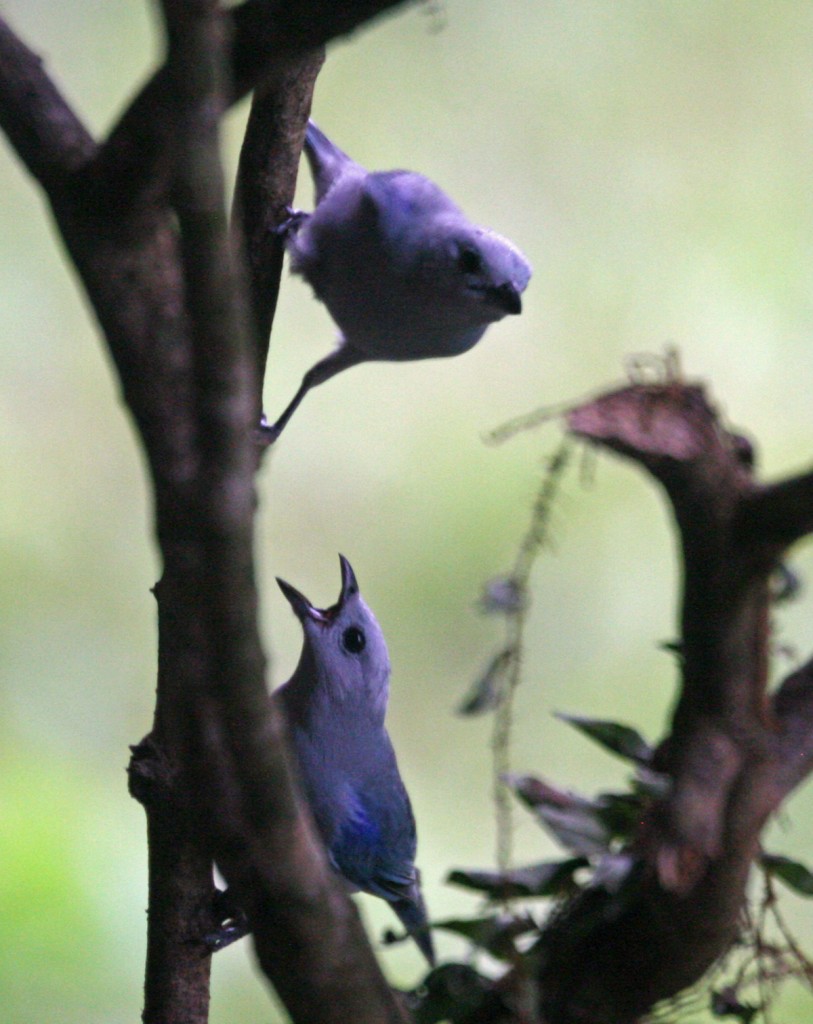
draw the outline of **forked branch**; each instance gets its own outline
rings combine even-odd
[[[786,679],[772,698],[767,691],[770,647],[770,579],[788,545],[812,528],[810,473],[766,487],[755,481],[751,445],[726,429],[700,386],[670,381],[660,384],[634,384],[603,395],[569,412],[568,423],[573,434],[636,461],[662,485],[670,502],[680,536],[683,568],[680,651],[681,682],[670,731],[656,753],[656,767],[670,779],[670,792],[642,822],[635,845],[640,865],[620,896],[597,888],[585,891],[546,928],[538,947],[541,1004],[550,1023],[629,1024],[659,1001],[692,984],[728,948],[738,932],[748,876],[765,822],[813,768],[813,660]]]
[[[22,160],[43,187],[109,346],[129,411],[137,424],[152,477],[164,575],[158,585],[159,653],[158,699],[152,735],[134,750],[130,788],[147,808],[150,845],[150,900],[145,1022],[203,1024],[207,1017],[209,964],[202,942],[212,890],[212,853],[248,911],[260,960],[295,1020],[393,1022],[402,1019],[350,903],[332,879],[288,763],[283,724],[268,706],[257,620],[253,557],[254,472],[257,458],[249,440],[259,404],[260,368],[250,345],[245,284],[228,235],[217,149],[218,118],[229,103],[307,51],[395,4],[395,0],[347,3],[251,1],[225,12],[214,0],[163,0],[169,40],[167,59],[101,148],[87,133],[47,75],[41,62],[0,19],[0,121]],[[300,124],[284,135],[275,156],[290,169],[279,196],[290,187],[308,103],[288,104]],[[295,88],[289,73],[280,88]]]

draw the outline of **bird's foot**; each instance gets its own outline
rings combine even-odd
[[[210,953],[216,953],[242,938],[251,931],[247,921],[244,917],[242,921],[225,924],[203,937],[204,944]]]
[[[281,237],[285,241],[296,234],[310,215],[304,211],[292,209],[289,205],[286,209],[287,217],[273,229],[274,233]]]
[[[229,889],[217,891],[212,901],[212,914],[214,921],[219,925],[212,931],[203,936],[203,942],[209,952],[213,953],[227,947],[250,932],[250,927],[244,911],[235,902]]]
[[[253,437],[256,445],[261,449],[265,449],[273,445],[281,433],[281,429],[275,424],[269,424],[265,415],[263,414],[259,424],[253,432]]]

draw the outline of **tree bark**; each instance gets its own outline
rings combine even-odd
[[[153,481],[157,538],[164,561],[157,591],[159,631],[158,691],[153,733],[134,749],[129,785],[147,809],[151,875],[144,1021],[206,1021],[210,964],[201,940],[210,924],[213,855],[248,912],[259,959],[294,1020],[394,1022],[403,1018],[363,934],[357,914],[331,873],[288,761],[284,724],[267,701],[264,654],[258,637],[253,557],[256,451],[252,445],[263,360],[248,321],[247,287],[227,229],[217,145],[218,119],[228,103],[283,70],[276,82],[293,94],[278,99],[291,121],[274,154],[287,168],[277,191],[292,190],[311,86],[292,70],[294,62],[334,36],[397,4],[392,1],[341,4],[252,0],[225,13],[211,0],[164,0],[168,57],[101,146],[92,139],[51,82],[41,63],[0,18],[0,121],[16,151],[44,190],[107,341],[127,405],[141,437]]]
[[[540,1005],[549,1024],[631,1024],[656,1003],[695,983],[729,947],[739,933],[748,877],[766,821],[813,768],[813,659],[786,679],[771,698],[767,692],[770,645],[770,577],[790,544],[813,528],[813,477],[807,472],[767,487],[755,480],[751,444],[725,429],[701,386],[672,381],[661,384],[636,384],[602,395],[567,415],[572,434],[634,460],[662,486],[670,503],[681,540],[683,575],[680,648],[681,680],[670,732],[657,749],[654,766],[671,780],[670,796],[650,808],[631,851],[639,859],[636,874],[620,895],[593,888],[581,894],[552,921],[538,944]]]

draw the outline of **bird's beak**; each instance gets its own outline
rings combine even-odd
[[[299,620],[303,623],[308,619],[323,624],[328,621],[324,612],[314,607],[302,593],[284,580],[277,577],[277,582]]]
[[[522,307],[520,293],[513,283],[506,282],[500,285],[488,287],[484,291],[486,303],[497,308],[506,314],[516,315],[521,313]]]
[[[359,593],[359,587],[353,569],[346,557],[340,554],[340,559],[342,584],[338,602],[339,607],[343,606],[346,601],[351,597]]]

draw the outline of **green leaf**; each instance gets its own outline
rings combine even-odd
[[[562,846],[578,855],[587,856],[602,854],[609,851],[610,833],[595,810],[588,802],[582,805],[574,804],[567,808],[537,807],[537,813],[541,821]]]
[[[448,875],[447,882],[485,893],[494,900],[518,898],[555,896],[572,891],[576,886],[573,877],[578,869],[589,866],[588,860],[583,856],[564,860],[543,862],[502,872],[456,869]]]
[[[513,939],[525,934],[537,931],[537,925],[529,916],[517,917],[507,917],[503,915],[490,915],[482,918],[464,919],[450,919],[432,922],[433,930],[442,929],[464,937],[496,958],[506,960],[513,960],[518,953]]]
[[[560,844],[578,856],[591,856],[608,852],[611,834],[602,817],[601,810],[595,803],[577,794],[556,788],[541,780],[530,776],[509,776],[505,781],[526,805],[532,808],[540,822]]]
[[[789,888],[798,894],[807,897],[813,897],[813,872],[803,864],[781,855],[763,853],[760,858],[760,866],[765,870],[767,874],[780,880]]]
[[[566,848],[578,856],[591,857],[608,853],[614,840],[626,840],[633,837],[649,799],[636,793],[606,793],[590,799],[566,790],[561,790],[533,776],[509,776],[504,780],[522,801],[531,808],[542,825]]]
[[[632,837],[640,823],[646,801],[636,793],[606,793],[597,795],[592,802],[595,812],[613,838],[628,839]]]
[[[631,782],[632,792],[643,799],[665,800],[673,790],[673,780],[666,774],[645,766],[639,766]]]
[[[558,712],[556,717],[572,725],[595,742],[620,757],[638,764],[649,764],[653,755],[653,749],[633,727],[607,720],[594,719]]]

